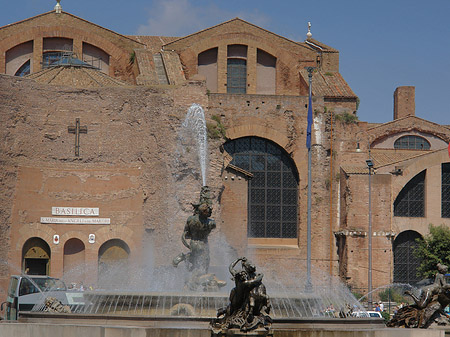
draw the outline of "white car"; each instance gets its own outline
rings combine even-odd
[[[352,317],[365,318],[382,318],[382,316],[380,312],[374,311],[358,311],[352,313]]]

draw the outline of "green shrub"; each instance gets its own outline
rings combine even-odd
[[[345,124],[356,124],[358,120],[358,117],[354,114],[346,112],[343,113],[335,115],[335,120],[340,121]]]

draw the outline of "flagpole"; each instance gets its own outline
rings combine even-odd
[[[308,72],[309,88],[309,94],[308,113],[307,120],[308,118],[307,133],[307,141],[306,145],[308,149],[308,179],[307,202],[307,278],[305,290],[307,292],[312,292],[313,288],[311,278],[311,180],[311,145],[312,123],[312,74],[315,67],[305,67]]]

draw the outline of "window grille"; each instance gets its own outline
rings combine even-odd
[[[430,143],[424,138],[419,136],[411,135],[407,135],[409,136],[405,136],[401,137],[395,141],[394,146],[395,149],[405,149],[424,150],[429,150],[430,148]]]
[[[399,234],[394,242],[394,283],[405,283],[413,285],[417,283],[421,278],[417,276],[417,270],[420,265],[421,261],[415,254],[415,251],[419,244],[416,239],[422,239],[421,235],[414,231],[409,230]]]
[[[248,200],[248,236],[255,238],[297,238],[297,216],[298,193],[298,175],[294,165],[284,150],[274,143],[265,139],[254,137],[244,137],[225,143],[225,150],[233,156],[232,164],[251,172],[254,177],[249,181]]]
[[[227,61],[227,93],[239,93],[246,94],[247,78],[246,60],[242,59],[230,58]]]
[[[444,218],[450,218],[450,163],[443,163],[441,167],[441,202],[441,217]]]
[[[424,196],[425,186],[425,169],[408,182],[398,195],[394,203],[394,216],[405,217],[425,217],[425,200]]]

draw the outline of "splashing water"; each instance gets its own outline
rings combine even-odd
[[[207,152],[208,145],[207,140],[207,133],[206,122],[203,108],[199,104],[193,103],[189,108],[187,114],[183,123],[182,127],[193,133],[197,144],[199,161],[202,179],[202,186],[206,186],[206,174]]]

